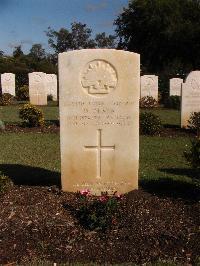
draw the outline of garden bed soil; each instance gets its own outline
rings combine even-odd
[[[75,262],[84,263],[123,263],[133,262],[140,265],[147,262],[154,262],[159,260],[176,262],[182,265],[197,265],[195,262],[199,255],[199,248],[200,236],[198,232],[198,228],[200,224],[200,204],[198,201],[197,191],[187,191],[191,199],[182,197],[178,198],[159,196],[146,192],[142,189],[131,192],[122,199],[114,222],[111,229],[106,232],[91,231],[81,226],[76,217],[75,213],[80,206],[80,202],[77,198],[75,193],[66,193],[62,192],[55,186],[49,187],[13,185],[8,191],[1,195],[0,200],[0,232],[1,236],[0,249],[0,263],[4,264],[15,265],[15,263],[23,263],[28,266],[29,261],[33,261],[37,259],[59,263]]]
[[[5,127],[5,131],[1,131],[3,132],[18,133],[30,133],[28,132],[36,133],[58,133],[60,132],[60,128],[58,125],[54,124],[48,125],[50,126],[38,127],[23,127],[19,125],[15,124],[7,124]],[[159,136],[164,137],[179,137],[177,136],[184,137],[195,137],[195,133],[189,130],[181,129],[180,127],[176,126],[172,127],[168,126],[165,126],[161,131],[159,135]]]
[[[19,125],[13,124],[9,124],[5,126],[5,132],[14,133],[59,133],[60,131],[60,127],[54,124],[48,126],[40,127],[24,127]]]

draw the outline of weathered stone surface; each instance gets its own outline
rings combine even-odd
[[[42,72],[32,72],[34,73],[29,73],[29,91],[30,103],[34,105],[47,105],[47,98],[46,79],[46,74]]]
[[[140,98],[146,97],[148,96],[153,97],[157,102],[158,100],[158,76],[152,75],[145,75],[141,76],[141,81],[140,94]]]
[[[46,79],[47,93],[48,95],[52,95],[53,97],[53,101],[57,101],[57,75],[53,74],[46,74]]]
[[[170,79],[170,96],[181,96],[181,88],[183,81],[183,79],[177,78],[174,78]]]
[[[8,93],[14,96],[15,96],[15,74],[11,73],[3,73],[5,74],[1,74],[1,81],[2,93]]]
[[[196,112],[200,112],[200,71],[192,71],[187,77],[185,83],[182,84],[182,91],[181,110],[181,127],[185,127],[185,129],[188,125],[188,121],[190,117],[191,113]]]
[[[138,54],[122,51],[103,49],[87,49],[59,54],[59,73],[60,107],[61,141],[61,163],[62,189],[65,191],[76,191],[84,189],[90,189],[92,193],[98,195],[106,191],[110,193],[116,191],[124,193],[132,190],[138,188],[139,135],[139,101],[140,79],[140,57]]]

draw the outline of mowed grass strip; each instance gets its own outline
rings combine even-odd
[[[55,134],[45,134],[37,133],[21,134],[11,133],[9,134],[0,134],[0,144],[2,148],[2,152],[0,154],[0,172],[9,177],[13,180],[15,184],[34,185],[50,186],[53,185],[60,185],[60,155],[59,140],[59,136]]]
[[[191,142],[189,138],[185,137],[168,138],[166,137],[152,137],[142,136],[140,139],[140,179],[151,179],[170,178],[176,180],[180,179],[182,181],[190,182],[191,180],[192,173],[184,157],[184,151],[188,150]]]
[[[139,111],[144,112],[151,112],[156,115],[159,116],[163,125],[180,126],[181,120],[181,114],[180,110],[171,109],[163,108],[154,108],[150,109],[142,109]]]
[[[181,115],[179,110],[170,109],[162,108],[154,108],[152,109],[142,109],[139,111],[144,112],[151,112],[159,116],[163,124],[180,126],[180,115]],[[19,108],[24,105],[23,104],[22,102],[21,104],[8,106],[0,106],[0,120],[1,120],[8,124],[16,123],[20,123],[21,121],[19,118]],[[59,107],[58,107],[56,102],[50,102],[49,101],[48,106],[38,106],[38,108],[42,109],[44,113],[45,119],[46,120],[58,120],[59,114]]]
[[[0,172],[3,165],[4,170],[5,172],[6,166],[11,168],[13,164],[22,167],[29,166],[31,171],[37,171],[33,168],[38,168],[51,171],[51,175],[60,172],[60,157],[59,136],[58,134],[24,133],[11,133],[7,134],[0,134],[0,144],[1,148],[0,159]],[[190,139],[182,137],[177,138],[157,137],[140,136],[140,180],[153,179],[168,178],[176,180],[183,180],[187,182],[191,182],[191,173],[183,155],[183,151],[187,149],[188,145],[190,145]],[[48,172],[46,172],[44,176],[48,177]],[[14,170],[18,171],[14,168],[12,173],[14,176]],[[78,166],[78,160],[77,162],[77,168]]]
[[[0,106],[0,120],[4,121],[7,124],[11,124],[16,123],[18,124],[22,122],[22,121],[19,117],[19,108],[23,106],[24,103],[20,103],[22,104],[7,106]],[[52,102],[48,103],[48,106],[36,106],[44,112],[45,121],[46,120],[58,120],[59,116],[59,109],[56,102]]]
[[[12,133],[7,134],[0,134],[0,144],[2,148],[0,155],[0,164],[15,164],[26,165],[34,167],[39,167],[55,171],[60,171],[60,153],[59,140],[59,136],[55,134],[48,134],[34,133],[24,134],[22,133],[18,134]]]

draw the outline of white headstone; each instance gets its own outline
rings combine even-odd
[[[174,78],[170,79],[170,96],[181,96],[181,86],[183,82],[183,79],[177,78]]]
[[[47,98],[46,79],[46,74],[42,72],[32,72],[34,73],[29,73],[29,93],[30,103],[34,105],[47,105]]]
[[[140,75],[140,56],[134,53],[116,50],[106,49],[87,49],[85,50],[73,51],[59,54],[60,113],[61,139],[61,165],[62,187],[63,191],[76,191],[84,189],[90,189],[93,194],[99,195],[103,192],[113,193],[115,191],[122,193],[138,188],[139,137],[139,97]]]
[[[181,127],[185,127],[185,129],[188,125],[188,121],[190,117],[191,113],[196,112],[200,112],[200,71],[192,71],[187,77],[185,83],[182,84],[182,91],[181,110]]]
[[[152,97],[157,101],[158,101],[158,76],[152,75],[145,75],[141,76],[141,83],[140,94],[140,98],[147,97],[147,96]]]
[[[57,101],[57,75],[53,74],[46,74],[46,79],[47,93],[48,95],[52,95],[53,97],[53,101]]]
[[[8,93],[14,96],[15,96],[15,74],[11,73],[3,73],[5,74],[1,74],[1,81],[2,93]]]

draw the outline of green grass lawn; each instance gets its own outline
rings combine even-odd
[[[28,183],[30,179],[37,184],[39,178],[42,184],[57,184],[60,177],[60,161],[59,138],[59,134],[25,133],[10,133],[8,134],[0,134],[0,143],[1,147],[0,160],[1,169],[8,175],[17,180],[22,172],[22,178]],[[193,182],[191,177],[195,177],[196,173],[189,168],[183,156],[184,151],[190,143],[189,137],[177,137],[173,138],[167,137],[156,137],[140,136],[140,184],[149,180],[171,180],[189,183]],[[148,110],[160,116],[163,124],[175,125],[179,125],[180,111],[169,109],[162,109],[161,108]],[[20,122],[18,115],[19,104],[12,106],[0,107],[0,119],[7,123]],[[58,108],[55,103],[51,102],[48,106],[40,107],[44,112],[45,116],[45,120],[58,120]]]
[[[19,108],[24,105],[23,104],[22,102],[21,104],[8,106],[0,106],[0,120],[1,120],[8,124],[16,123],[20,123],[21,121],[19,118]],[[56,102],[50,102],[49,101],[48,106],[39,106],[38,108],[43,110],[45,118],[45,120],[58,120],[59,114],[59,110]]]
[[[163,124],[176,125],[180,126],[180,111],[171,109],[159,108],[155,108],[153,109],[147,109],[149,110],[142,109],[141,112],[149,111],[159,116]],[[23,102],[17,105],[7,106],[0,106],[0,120],[4,121],[6,123],[20,123],[19,114],[18,116],[20,106],[22,106]],[[59,116],[59,109],[56,102],[50,102],[49,101],[48,106],[45,106],[37,107],[43,110],[45,118],[45,120],[57,120]]]
[[[186,162],[183,156],[184,151],[190,143],[190,139],[181,137],[177,138],[155,137],[142,136],[140,139],[140,176],[142,179],[163,178],[179,178],[179,175],[173,174],[170,173],[171,169],[183,169],[187,168]],[[181,179],[188,179],[187,175],[183,173]]]
[[[56,183],[56,178],[59,179],[60,171],[60,161],[59,138],[59,134],[23,133],[0,134],[0,144],[1,148],[0,159],[0,171],[2,168],[4,173],[13,177],[18,176],[20,172],[29,173],[30,178],[39,178],[38,173],[45,178],[45,182],[41,180],[41,183],[46,183],[48,177]],[[191,176],[193,174],[187,165],[182,153],[190,143],[190,139],[181,137],[177,138],[153,137],[142,136],[140,139],[140,180],[165,179],[179,180],[185,182],[191,182]],[[28,183],[29,177],[25,175]]]
[[[162,122],[162,124],[173,125],[175,125],[180,126],[181,120],[180,122],[181,116],[180,110],[171,109],[161,108],[154,108],[152,109],[142,109],[141,112],[145,112],[146,111],[154,113],[154,114],[159,116]]]

